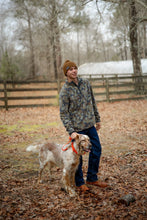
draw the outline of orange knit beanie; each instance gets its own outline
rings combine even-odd
[[[66,75],[67,71],[72,67],[78,68],[77,67],[77,65],[73,62],[69,60],[68,61],[67,59],[63,65],[63,71],[66,77]]]

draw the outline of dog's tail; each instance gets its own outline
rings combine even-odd
[[[26,149],[26,151],[31,152],[38,153],[40,149],[41,145],[37,144],[39,145],[29,145]]]

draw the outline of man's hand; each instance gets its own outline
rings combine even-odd
[[[97,123],[96,124],[96,130],[98,131],[101,127],[101,123],[99,122]]]
[[[77,132],[73,132],[71,135],[71,138],[74,139],[77,137],[78,133]]]

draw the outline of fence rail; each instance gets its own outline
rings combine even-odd
[[[28,81],[30,82],[24,81],[0,81],[0,108],[5,108],[7,111],[9,108],[30,107],[40,107],[58,105],[59,103],[59,92],[64,82],[60,80],[54,81]],[[126,100],[130,100],[145,99],[147,98],[147,75],[143,76],[129,76],[119,77],[117,76],[113,77],[109,77],[89,78],[94,92],[95,98],[97,102],[106,102],[104,101],[110,102]]]

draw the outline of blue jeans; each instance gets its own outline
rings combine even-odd
[[[92,182],[98,180],[97,174],[98,172],[100,159],[101,153],[101,146],[97,131],[96,132],[96,128],[93,126],[92,128],[86,129],[77,133],[81,134],[85,134],[89,136],[92,146],[91,152],[89,154],[88,170],[87,175],[87,181]],[[80,186],[84,184],[85,184],[83,176],[82,166],[83,162],[82,160],[82,156],[80,156],[80,160],[78,168],[76,172],[75,177],[76,186]]]

